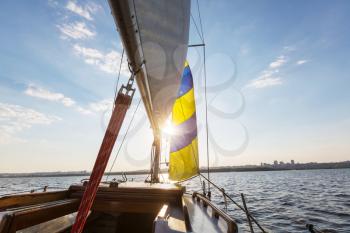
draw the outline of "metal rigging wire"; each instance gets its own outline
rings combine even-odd
[[[205,44],[203,26],[200,11],[199,2],[198,0],[196,1],[197,5],[197,9],[199,21],[200,30],[200,34],[197,25],[194,21],[195,26],[204,46],[203,47],[203,59],[204,79],[204,87],[205,103],[205,107],[206,135],[206,142],[207,162],[207,176],[209,181],[210,179],[210,154],[209,150],[208,123],[208,112],[207,93],[207,83],[206,54],[206,48]],[[210,183],[208,180],[208,196],[210,197],[211,194],[210,189]]]
[[[202,44],[204,40],[202,36],[200,31],[199,30],[195,20],[191,12],[191,16],[193,23],[195,26],[197,33],[200,38],[202,42]]]
[[[134,112],[127,128],[127,130],[124,136],[116,154],[110,169],[108,173],[106,178],[106,182],[108,181],[109,175],[111,172],[115,164],[117,158],[124,142],[125,140],[131,125],[133,121],[135,115],[137,111],[141,101],[141,99],[140,99]],[[123,47],[121,59],[120,61],[118,73],[116,85],[115,89],[114,98],[113,109],[115,106],[115,101],[117,97],[118,87],[120,79],[121,71],[124,55],[124,54],[125,51]]]
[[[125,133],[121,143],[116,154],[110,169],[108,173],[106,178],[106,182],[107,182],[110,174],[114,166],[121,149],[126,138],[130,128],[135,116],[141,102],[141,97],[140,99],[133,114],[126,131],[126,133]]]
[[[233,203],[240,209],[246,213],[249,217],[259,228],[263,233],[266,233],[266,231],[258,222],[251,214],[249,211],[248,211],[243,207],[231,198],[227,193],[223,192],[223,196],[224,195]],[[203,175],[201,173],[200,176],[201,176],[214,186],[216,188],[219,190],[222,190],[222,188],[221,188],[213,182],[211,181]]]
[[[119,82],[120,78],[122,63],[123,63],[124,51],[125,51],[123,47],[121,59],[120,61],[118,74],[117,79],[115,90],[114,94],[114,98],[113,109],[115,105],[115,102],[117,95]]]

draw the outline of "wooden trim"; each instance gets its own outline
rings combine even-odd
[[[184,217],[186,228],[186,229],[188,232],[192,232],[192,228],[189,215],[188,209],[186,205],[183,196],[182,198],[182,206]]]
[[[212,210],[212,217],[215,218],[222,218],[227,224],[227,233],[237,233],[238,231],[237,225],[233,219],[227,214],[218,208],[209,200],[204,196],[201,194],[194,192],[192,196],[194,200],[195,200],[198,202],[202,202],[204,207],[208,207],[209,206]]]
[[[10,231],[8,232],[13,232],[19,230],[32,226],[54,219],[63,216],[77,211],[79,204],[79,199],[68,199],[66,200],[53,202],[37,206],[34,206],[9,212],[13,214],[13,219],[11,223]]]
[[[180,204],[183,193],[183,189],[178,188],[176,189],[165,189],[153,187],[152,188],[146,187],[108,187],[100,186],[96,195],[96,200],[105,201],[113,201],[136,202],[143,202],[162,203],[160,204],[169,203],[173,203]],[[80,185],[78,186],[71,186],[69,198],[81,198],[86,188]]]
[[[107,192],[128,192],[139,193],[143,193],[147,190],[147,193],[166,193],[179,194],[183,194],[185,190],[185,188],[184,187],[174,186],[167,188],[169,186],[162,186],[162,184],[146,185],[148,184],[142,183],[138,183],[136,182],[134,183],[141,186],[132,186],[130,185],[134,182],[123,183],[118,185],[120,186],[116,187],[112,187],[100,185],[98,191]],[[82,185],[73,185],[68,189],[72,192],[80,191],[84,191],[85,187]]]
[[[95,200],[95,201],[92,207],[92,210],[106,213],[117,213],[115,212],[124,213],[157,213],[161,208],[163,204],[159,203],[139,202],[131,202],[113,201],[109,201]]]
[[[5,196],[0,198],[0,211],[5,210],[10,208],[14,208],[22,206],[32,205],[37,204],[54,201],[61,200],[67,198],[68,194],[68,193],[67,189],[66,191],[47,192],[39,193],[23,194],[17,195]]]
[[[0,213],[0,233],[7,233],[11,232],[9,230],[11,226],[12,218],[13,220],[13,215],[8,213],[9,212],[3,212],[5,213]]]

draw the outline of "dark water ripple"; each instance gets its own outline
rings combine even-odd
[[[313,224],[325,232],[331,232],[350,233],[350,169],[339,169],[337,170],[282,171],[266,172],[245,172],[215,173],[211,174],[211,179],[221,187],[224,187],[226,192],[236,201],[241,204],[240,193],[244,193],[246,198],[247,204],[250,211],[257,220],[267,229],[271,232],[307,232],[304,226],[308,223]],[[47,177],[43,178],[0,178],[0,195],[6,193],[35,189],[45,186],[60,188],[67,187],[72,183],[80,182],[83,177]],[[248,232],[248,227],[245,215],[242,211],[232,204],[228,204],[228,213],[235,219],[239,226],[241,232]],[[202,191],[198,177],[196,179],[186,182],[187,190],[192,191]],[[224,209],[225,205],[221,193],[213,190],[212,199],[220,208]],[[145,176],[132,176],[137,180],[144,180]]]
[[[310,223],[327,232],[350,232],[350,169],[339,169],[337,170],[320,170],[298,171],[281,171],[267,172],[217,173],[211,175],[212,180],[226,190],[237,202],[241,203],[239,193],[244,193],[248,204],[249,209],[260,223],[272,232],[306,232],[305,225]],[[244,214],[236,208],[229,210],[229,214],[239,221],[242,232],[248,232],[247,222]],[[215,192],[213,199],[223,209],[225,204],[222,201],[222,196],[219,192]],[[188,183],[192,189],[198,189],[199,182],[192,181]]]

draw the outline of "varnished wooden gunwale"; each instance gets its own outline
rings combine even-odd
[[[110,201],[96,200],[92,206],[92,210],[95,211],[107,213],[121,213],[119,212],[126,213],[157,213],[162,206],[162,204],[161,203],[139,202],[132,202],[114,201]]]
[[[9,208],[13,208],[22,206],[31,205],[48,202],[60,200],[67,198],[69,194],[69,193],[68,189],[64,191],[44,192],[40,193],[35,193],[25,194],[15,195],[5,196],[0,198],[0,212]]]
[[[6,231],[1,231],[1,233],[6,232],[10,232],[10,233],[48,221],[65,215],[70,214],[76,211],[79,205],[79,199],[67,199],[65,200],[55,201],[44,204],[38,205],[16,210],[10,211],[7,212],[10,217],[10,225]]]
[[[181,198],[183,194],[185,189],[181,187],[174,186],[164,185],[164,187],[173,187],[171,188],[163,188],[159,185],[152,186],[148,185],[137,187],[136,186],[128,187],[127,184],[124,186],[115,187],[101,186],[99,188],[95,200],[97,201],[101,200],[108,201],[113,201],[136,202],[141,203],[145,202],[168,203],[168,202],[175,203],[181,203]],[[69,192],[70,190],[69,198],[81,198],[84,192],[85,187],[81,185],[75,185],[70,187]]]

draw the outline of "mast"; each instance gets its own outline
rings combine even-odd
[[[158,135],[154,137],[154,141],[152,147],[154,148],[152,148],[154,152],[154,157],[151,166],[151,183],[157,183],[159,182],[160,162],[161,141],[159,135]]]
[[[140,37],[137,35],[139,30],[136,23],[135,13],[130,5],[128,0],[116,0],[118,1],[109,0],[111,11],[118,28],[118,32],[120,33],[121,39],[128,58],[129,67],[133,73],[137,76],[136,82],[137,82],[146,111],[148,117],[150,121],[152,129],[158,129],[152,114],[152,106],[150,97],[148,84],[146,81],[147,75],[144,66],[144,58],[142,49],[139,49],[137,46],[141,44]]]
[[[129,68],[135,77],[145,108],[146,112],[152,128],[154,137],[153,150],[154,154],[151,171],[151,182],[159,182],[158,175],[160,171],[159,167],[161,146],[160,129],[164,124],[170,113],[180,85],[182,69],[187,53],[189,33],[190,11],[190,7],[191,1],[187,0],[166,1],[160,0],[109,0],[109,4],[125,50],[128,58]]]

